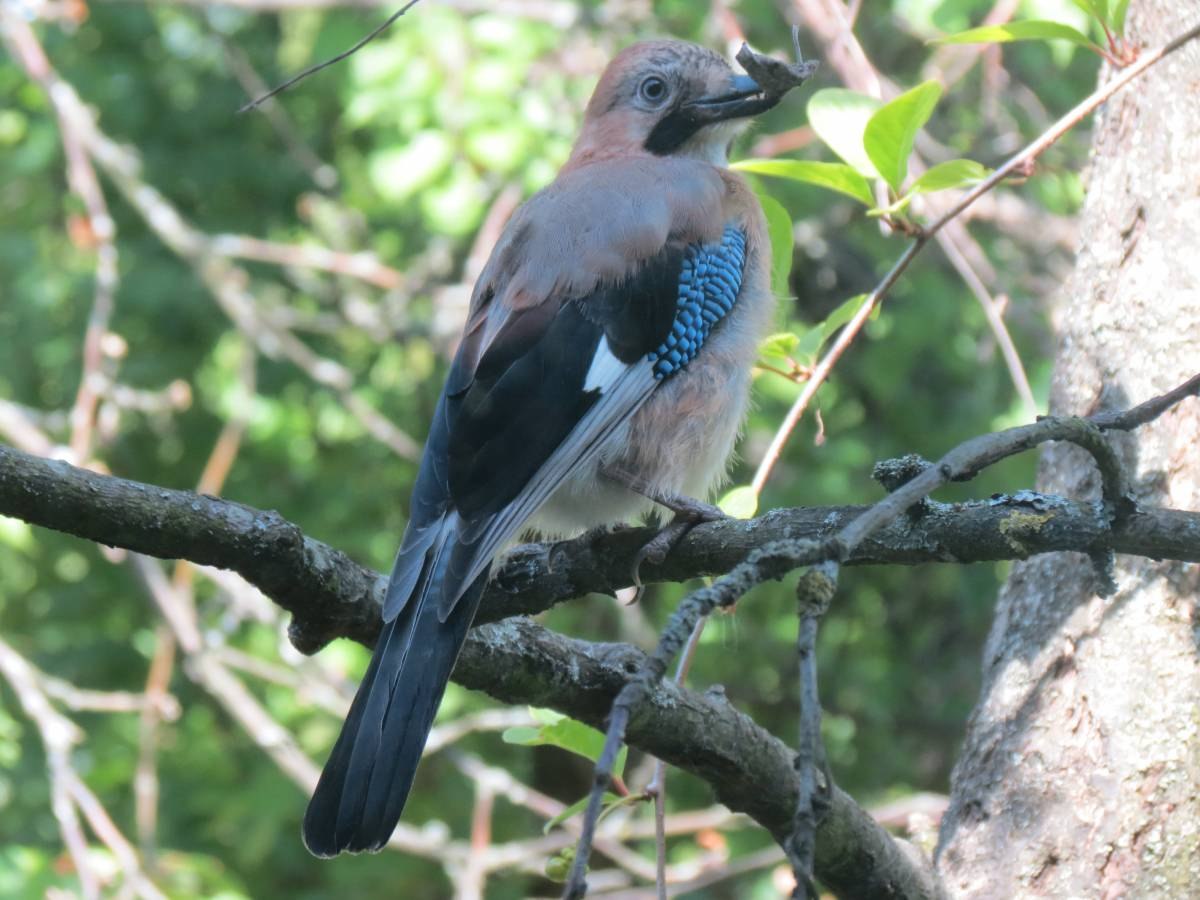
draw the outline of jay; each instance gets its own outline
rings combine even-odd
[[[618,54],[605,70],[587,106],[581,133],[557,179],[513,214],[475,286],[467,322],[434,416],[412,497],[410,519],[387,587],[382,629],[370,664],[305,815],[302,833],[308,849],[319,857],[382,848],[400,817],[439,701],[477,609],[494,557],[525,530],[566,537],[596,526],[632,520],[668,498],[704,497],[722,480],[745,414],[756,348],[772,323],[774,304],[769,285],[770,252],[763,213],[744,179],[726,167],[727,146],[748,118],[774,105],[786,90],[767,89],[708,49],[672,40],[639,43]]]

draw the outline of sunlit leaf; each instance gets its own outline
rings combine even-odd
[[[1111,28],[1118,34],[1124,34],[1126,17],[1128,9],[1129,0],[1117,0],[1111,14]]]
[[[943,44],[998,43],[1037,40],[1062,40],[1097,51],[1099,47],[1080,31],[1068,25],[1056,22],[1041,20],[1028,20],[998,25],[983,26],[936,39],[932,43]]]
[[[780,359],[786,359],[794,352],[800,341],[800,337],[793,332],[780,332],[769,336],[762,341],[759,346],[759,355],[765,357],[774,357]]]
[[[898,191],[907,174],[908,161],[916,134],[929,119],[942,93],[942,86],[934,81],[928,81],[895,98],[873,114],[866,125],[863,137],[864,148],[876,169],[894,190]]]
[[[987,178],[992,171],[976,161],[965,159],[955,159],[938,164],[925,171],[912,185],[908,193],[927,193],[973,185]]]
[[[880,100],[848,89],[824,89],[813,94],[807,106],[807,112],[810,125],[821,139],[841,158],[858,172],[867,178],[878,178],[879,174],[863,146],[863,137],[867,122],[881,106]]]
[[[757,492],[750,486],[738,486],[727,492],[720,500],[718,504],[719,508],[728,515],[735,518],[744,519],[752,518],[756,514],[759,500]]]
[[[783,160],[753,159],[735,163],[735,168],[759,174],[790,179],[811,184],[845,194],[869,206],[873,205],[874,201],[867,179],[850,164],[800,160]]]
[[[867,294],[859,294],[843,302],[828,316],[822,325],[827,336],[831,336],[835,331],[848,323],[857,313],[867,298]],[[873,314],[877,313],[877,307]]]
[[[1108,4],[1107,0],[1071,0],[1072,3],[1094,19],[1101,23],[1107,24],[1109,21]]]
[[[598,760],[603,750],[605,738],[603,733],[580,722],[550,710],[531,708],[530,713],[538,727],[521,726],[509,728],[503,732],[502,739],[507,743],[529,746],[552,745],[586,758],[594,762]],[[613,769],[614,777],[622,777],[628,748],[622,747],[617,756]]]

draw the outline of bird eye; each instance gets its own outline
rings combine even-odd
[[[666,97],[668,93],[668,86],[664,79],[658,76],[650,76],[641,82],[639,89],[639,93],[642,99],[651,104],[656,105],[662,102]]]

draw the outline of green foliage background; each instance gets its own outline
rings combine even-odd
[[[281,100],[302,139],[336,174],[336,186],[320,187],[260,114],[234,115],[246,96],[231,73],[226,48],[236,47],[269,82],[347,47],[384,13],[343,10],[256,14],[230,7],[98,2],[75,29],[37,26],[54,65],[97,111],[102,129],[141,152],[144,173],[198,229],[372,251],[401,271],[417,270],[416,291],[391,294],[343,278],[250,265],[256,297],[317,323],[357,302],[386,312],[384,328],[335,327],[303,336],[356,375],[355,392],[420,441],[443,378],[456,294],[435,289],[455,281],[491,202],[507,184],[526,196],[549,181],[566,156],[598,65],[615,49],[640,36],[668,34],[720,46],[706,4],[663,0],[646,16],[613,17],[607,3],[587,3],[569,27],[423,4],[355,58],[304,82]],[[980,649],[1003,566],[945,566],[848,572],[819,639],[827,747],[838,782],[865,804],[919,790],[945,791],[959,735],[977,689]],[[934,456],[965,437],[1025,418],[978,306],[935,247],[925,252],[818,396],[824,437],[809,414],[768,487],[761,507],[868,502],[880,493],[868,477],[872,461],[912,451]],[[318,863],[301,848],[298,826],[306,798],[182,670],[171,681],[185,714],[164,730],[159,868],[172,897],[446,896],[450,889],[438,865],[393,854]],[[0,57],[0,396],[41,412],[69,410],[80,378],[80,348],[93,292],[94,252],[71,241],[65,223],[79,208],[67,189],[54,111],[12,58]],[[192,405],[168,415],[125,413],[99,455],[114,473],[177,488],[193,488],[224,421],[245,401],[236,377],[243,343],[201,282],[106,184],[117,225],[121,280],[112,328],[130,344],[118,380],[155,391],[180,378],[193,386]],[[386,569],[403,528],[414,466],[368,436],[334,394],[285,361],[259,360],[248,435],[223,494],[282,514],[365,563]],[[132,572],[85,543],[0,518],[0,633],[45,671],[84,686],[138,691],[144,684],[157,618]],[[1097,64],[1068,45],[1010,47],[949,89],[928,129],[947,148],[993,166],[1091,89]],[[780,304],[780,328],[818,322],[844,299],[873,285],[904,247],[846,198],[806,186],[764,181],[798,224],[791,299]],[[796,728],[792,596],[788,585],[766,585],[708,628],[691,684],[722,683],[736,705],[785,738]],[[6,685],[0,682],[0,895],[41,896],[49,885],[66,883],[39,738]],[[1034,230],[1015,234],[981,221],[971,229],[1000,273],[992,291],[1012,298],[1008,319],[1040,399],[1048,384],[1053,293],[1069,260]],[[856,30],[877,67],[905,87],[924,80],[929,37],[979,22],[991,0],[871,0]],[[78,714],[88,734],[74,761],[128,834],[133,834],[132,780],[139,741],[136,715]],[[553,748],[514,747],[487,733],[467,739],[469,749],[568,803],[587,790],[587,768]],[[598,640],[627,636],[641,617],[659,625],[685,589],[667,585],[629,612],[600,597],[573,603],[549,616],[551,627]],[[1018,193],[1037,212],[1072,215],[1080,200],[1087,131],[1072,134]],[[438,816],[460,837],[469,830],[471,784],[437,757],[423,768],[405,816],[413,824]],[[339,723],[285,689],[250,682],[257,695],[315,759],[323,759]],[[734,481],[746,482],[798,386],[764,373]],[[202,623],[244,651],[277,661],[281,639],[277,628],[229,619],[202,582]],[[746,0],[733,6],[753,45],[767,51],[790,43],[773,2]],[[976,496],[1030,484],[1033,463],[1026,457],[949,496]],[[537,834],[539,821],[498,800],[495,839]],[[804,124],[804,100],[795,96],[767,116],[748,139]],[[669,802],[679,810],[711,802],[705,785],[674,774]],[[708,896],[773,897],[769,873],[757,873]],[[548,885],[516,875],[491,880],[489,897],[519,897]],[[490,700],[451,686],[442,719],[487,706]],[[356,678],[367,651],[347,644],[326,650]],[[727,835],[735,855],[767,844],[767,836],[751,828]],[[1076,22],[1070,3],[1041,0],[1028,12]],[[815,86],[837,84],[827,65]],[[63,422],[49,417],[45,425],[61,439]],[[814,144],[800,155],[829,160]]]

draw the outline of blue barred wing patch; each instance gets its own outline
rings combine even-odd
[[[648,357],[653,363],[654,378],[661,380],[681,371],[697,354],[717,322],[730,312],[740,291],[746,254],[746,237],[736,225],[728,225],[719,243],[705,245],[695,244],[687,248],[680,276],[674,321],[667,337]]]

